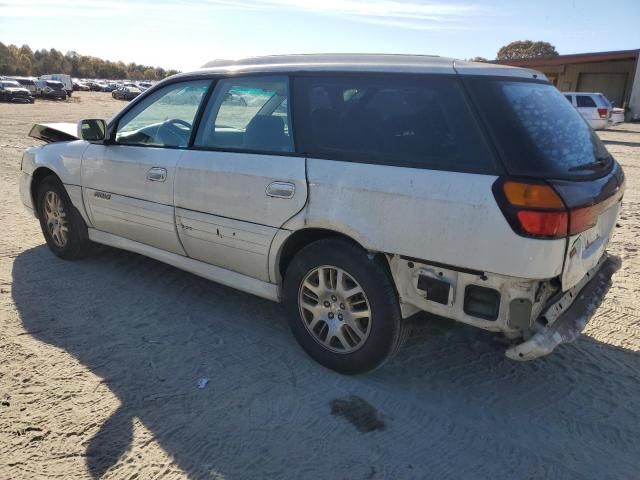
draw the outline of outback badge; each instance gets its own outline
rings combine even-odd
[[[111,196],[111,194],[103,192],[97,191],[95,191],[94,194],[95,197],[101,198],[106,200],[110,200]]]

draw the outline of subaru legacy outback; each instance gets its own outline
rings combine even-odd
[[[541,73],[530,70],[423,56],[383,55],[308,55],[254,58],[226,63],[217,62],[196,72],[175,75],[148,89],[108,122],[90,118],[75,124],[36,124],[30,134],[49,144],[28,149],[23,156],[20,186],[23,203],[36,214],[49,248],[62,259],[76,259],[86,254],[91,241],[140,253],[228,286],[285,304],[292,332],[305,351],[324,366],[349,374],[378,368],[402,346],[408,317],[422,310],[507,336],[511,343],[505,354],[514,360],[529,360],[549,353],[560,344],[575,339],[585,327],[615,268],[605,250],[615,225],[624,189],[623,171],[578,112]]]

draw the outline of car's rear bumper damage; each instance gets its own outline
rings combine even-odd
[[[512,360],[525,361],[544,356],[552,352],[558,345],[575,341],[582,332],[600,304],[611,283],[611,277],[619,267],[618,263],[605,254],[598,263],[579,283],[569,290],[563,293],[561,297],[551,303],[536,323],[540,327],[529,339],[508,349],[505,355]],[[542,326],[544,322],[547,326]]]
[[[608,289],[612,275],[618,268],[617,262],[604,253],[593,267],[570,290],[562,291],[559,279],[531,280],[483,272],[462,271],[454,267],[448,268],[397,256],[390,256],[390,266],[400,295],[402,311],[405,318],[420,310],[438,315],[501,334],[512,340],[525,339],[505,352],[508,358],[521,361],[530,360],[549,354],[560,344],[574,341],[584,329]]]

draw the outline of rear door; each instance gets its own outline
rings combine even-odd
[[[82,172],[84,197],[94,224],[97,229],[178,254],[184,254],[176,232],[174,215],[173,194],[176,166],[188,145],[197,110],[210,84],[210,80],[194,80],[167,85],[133,106],[118,122],[113,142],[103,145],[91,144],[83,156]]]
[[[295,155],[289,101],[289,79],[284,76],[253,76],[219,80],[205,110],[192,148],[179,158],[175,184],[176,221],[180,238],[188,255],[193,258],[263,280],[268,281],[267,259],[271,241],[280,227],[303,208],[307,199],[307,188],[304,156]]]

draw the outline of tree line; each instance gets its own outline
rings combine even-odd
[[[551,57],[559,55],[555,47],[548,42],[540,41],[523,40],[518,40],[501,47],[497,53],[495,61],[504,61],[520,59],[535,58]],[[487,62],[491,61],[483,57],[473,57],[470,61]]]
[[[142,65],[133,63],[115,62],[91,56],[81,55],[74,51],[70,51],[65,54],[55,49],[41,49],[34,52],[27,44],[20,47],[13,45],[6,46],[0,41],[0,75],[25,76],[37,76],[56,73],[70,74],[72,77],[85,78],[147,80],[159,80],[179,72],[175,70],[166,70],[162,68]]]

